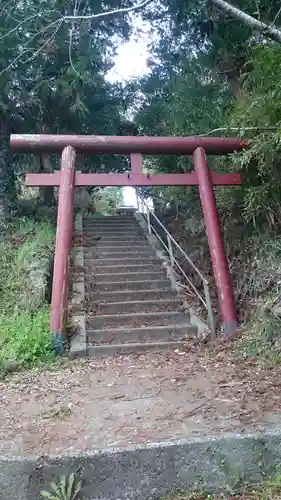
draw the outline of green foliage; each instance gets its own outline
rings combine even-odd
[[[115,187],[105,187],[96,192],[94,198],[94,204],[95,210],[94,215],[110,215],[115,213],[117,208],[123,204],[123,188]]]
[[[229,111],[229,127],[241,127],[241,135],[253,136],[251,142],[251,148],[241,154],[233,156],[233,170],[242,171],[244,175],[245,181],[240,194],[240,206],[246,221],[250,221],[254,226],[262,230],[267,226],[272,231],[276,231],[280,226],[281,204],[281,176],[279,166],[281,158],[281,130],[280,125],[281,113],[280,109],[281,101],[281,87],[278,75],[281,69],[280,48],[272,46],[254,47],[252,56],[253,70],[245,75],[241,93]],[[245,127],[257,127],[254,135],[247,131]]]
[[[269,368],[281,363],[280,344],[281,346],[281,322],[280,311],[275,312],[276,300],[270,299],[266,299],[265,301],[257,311],[250,322],[247,329],[251,333],[245,335],[237,347],[237,352],[241,354],[244,358],[255,358],[261,364]]]
[[[54,482],[50,483],[50,488],[52,492],[45,491],[41,491],[41,497],[51,500],[76,500],[80,491],[82,486],[82,482],[76,478],[75,474],[72,473],[68,476],[62,476],[56,483]]]
[[[12,313],[16,311],[35,311],[44,303],[47,290],[47,277],[49,270],[50,260],[54,247],[55,231],[48,221],[40,222],[36,223],[30,219],[22,218],[19,223],[8,225],[7,229],[3,232],[4,241],[0,242],[0,267],[1,271],[0,296],[0,314]]]
[[[102,19],[98,21],[77,21],[72,28],[72,36],[70,37],[71,22],[63,20],[63,16],[71,15],[76,7],[77,14],[90,15],[118,8],[119,4],[116,0],[77,2],[69,2],[65,0],[43,0],[38,4],[38,0],[27,0],[23,4],[0,1],[0,81],[1,87],[0,110],[1,135],[0,142],[1,149],[0,162],[0,195],[15,197],[18,175],[27,169],[37,171],[58,168],[58,157],[45,155],[11,155],[8,136],[12,133],[35,133],[118,134],[124,118],[123,93],[121,85],[107,82],[105,75],[112,65],[112,60],[117,43],[129,36],[131,27],[126,16],[122,15]],[[104,171],[123,169],[126,163],[122,156],[91,157],[79,158],[81,170]],[[122,7],[130,6],[130,0],[124,0]]]
[[[45,299],[47,291],[47,278],[50,271],[50,260],[54,249],[55,231],[47,220],[36,223],[30,219],[25,218],[11,223],[7,223],[0,228],[0,270],[1,274],[0,293],[0,371],[4,373],[15,369],[31,367],[40,362],[50,361],[54,357],[49,328],[50,309],[46,305]]]
[[[169,496],[162,500],[235,500],[233,499],[242,500],[279,500],[281,493],[281,479],[280,466],[278,466],[275,474],[270,477],[266,477],[261,485],[254,485],[250,486],[246,484],[241,487],[241,492],[238,491],[230,495],[226,493],[218,492],[214,494],[197,491],[184,492]]]
[[[54,355],[49,325],[50,319],[50,308],[44,307],[34,312],[26,311],[16,312],[9,315],[0,315],[0,373],[4,374],[9,371],[13,371],[20,368],[29,368],[41,362],[46,362],[54,359]]]

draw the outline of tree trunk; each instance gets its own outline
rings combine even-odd
[[[230,4],[224,0],[212,0],[215,5],[225,12],[230,14],[237,19],[241,21],[248,26],[262,33],[266,37],[271,39],[281,44],[281,31],[273,26],[268,25],[256,19],[242,11],[236,7]]]
[[[39,188],[40,196],[46,206],[50,206],[54,204],[54,188],[52,187],[41,187],[43,188]],[[53,170],[52,165],[50,159],[47,155],[42,154],[41,156],[40,154],[40,171],[43,172],[52,172]]]

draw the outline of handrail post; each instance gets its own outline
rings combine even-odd
[[[171,240],[169,233],[167,233],[167,240],[169,252],[169,257],[172,267],[174,266],[174,258],[172,245]]]
[[[136,196],[137,206],[137,210],[139,214],[140,212],[140,205],[139,198],[137,192],[136,191]]]
[[[213,313],[210,297],[209,288],[208,284],[204,281],[203,280],[203,284],[205,299],[207,308],[208,320],[208,325],[210,329],[212,339],[215,340],[216,338],[216,331]]]
[[[147,217],[148,231],[150,235],[152,232],[151,228],[150,213],[149,208],[147,208]]]
[[[59,192],[59,198],[57,223],[56,245],[53,278],[52,293],[51,320],[51,329],[54,339],[54,346],[57,353],[62,354],[65,348],[68,304],[70,252],[72,245],[74,206],[75,174],[75,164],[76,152],[72,146],[68,146],[63,149],[61,159],[61,172]]]

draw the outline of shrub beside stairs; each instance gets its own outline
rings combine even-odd
[[[110,354],[138,352],[148,349],[158,349],[169,347],[180,348],[189,338],[197,334],[197,326],[190,324],[190,314],[183,309],[182,298],[178,295],[173,274],[167,260],[162,252],[158,251],[153,241],[154,237],[145,233],[143,225],[143,216],[128,209],[114,216],[100,217],[83,217],[83,241],[84,291],[84,302],[85,318],[79,317],[80,327],[80,334],[74,338],[71,348],[72,356],[81,355],[96,356]]]

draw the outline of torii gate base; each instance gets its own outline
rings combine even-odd
[[[242,181],[240,174],[220,174],[208,169],[206,154],[228,154],[248,147],[248,143],[237,139],[227,138],[132,137],[97,136],[12,135],[10,141],[12,150],[18,152],[61,152],[61,171],[53,173],[26,174],[26,186],[59,186],[59,199],[52,296],[51,327],[57,351],[62,354],[65,345],[69,287],[69,264],[72,239],[74,208],[74,194],[75,186],[157,186],[172,185],[177,186],[198,185],[218,294],[220,311],[225,337],[229,337],[236,331],[238,324],[232,285],[213,188],[214,185],[240,185]],[[131,154],[131,172],[112,174],[85,174],[75,171],[76,152],[99,154]],[[192,173],[148,175],[142,172],[142,154],[192,155],[195,167]]]

